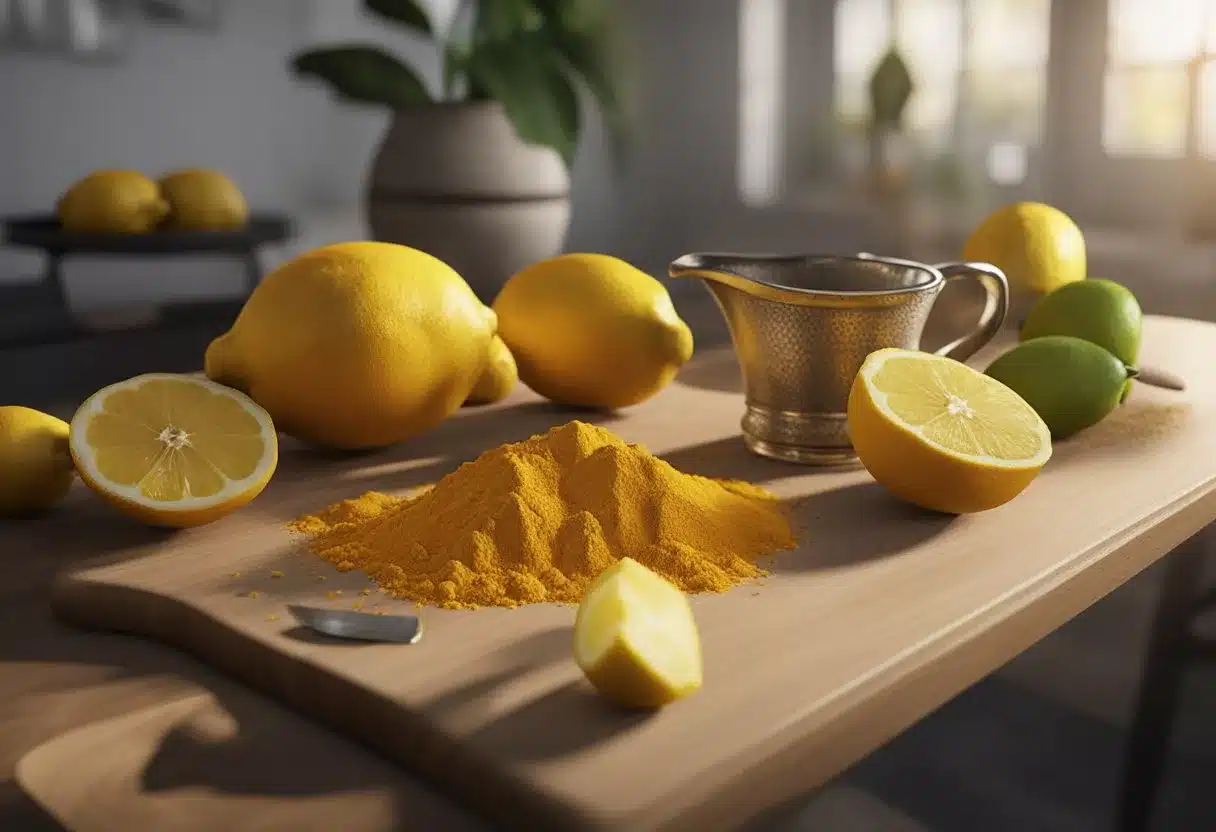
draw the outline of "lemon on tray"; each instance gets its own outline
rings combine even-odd
[[[161,193],[158,184],[137,170],[99,170],[91,173],[75,183],[62,195],[56,206],[56,212],[63,229],[69,232],[139,234],[151,232],[160,224],[169,210],[169,205]]]
[[[277,435],[269,414],[242,393],[202,378],[165,374],[142,375],[104,388],[85,401],[73,418],[70,429],[70,451],[82,479],[104,499],[126,513],[153,525],[173,527],[195,526],[215,520],[250,502],[267,484],[277,465]]]
[[[186,230],[226,230],[246,227],[249,219],[249,211],[245,198],[234,182],[219,171],[203,169],[184,169],[165,174],[158,182],[161,192],[169,207],[166,223],[168,227]]]
[[[955,514],[985,511],[1010,501],[1028,486],[1052,455],[1051,437],[1048,427],[1031,406],[1009,387],[955,360],[911,350],[885,348],[868,356],[854,381],[848,403],[848,425],[854,449],[872,477],[898,496],[927,509]]]
[[[591,585],[579,607],[574,628],[574,651],[576,662],[592,685],[602,694],[622,706],[633,708],[654,708],[674,702],[699,690],[702,684],[702,660],[699,636],[688,600],[682,592],[664,578],[630,558],[624,558],[603,572]]]

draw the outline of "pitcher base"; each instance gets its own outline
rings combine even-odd
[[[852,448],[829,447],[820,448],[779,444],[752,437],[745,434],[743,437],[745,445],[750,451],[760,456],[781,461],[816,466],[835,466],[859,464],[856,455]]]
[[[809,413],[769,408],[748,402],[741,426],[746,447],[757,455],[789,462],[820,466],[849,464],[857,459],[848,437],[847,419],[844,413]]]

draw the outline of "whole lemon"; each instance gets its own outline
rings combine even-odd
[[[406,246],[379,242],[350,242],[320,247],[287,262],[268,275],[249,297],[230,331],[212,342],[205,353],[205,373],[212,379],[244,391],[260,404],[283,432],[309,442],[341,449],[373,448],[398,442],[435,426],[464,402],[488,363],[496,316],[479,301],[460,275],[437,258]]]
[[[1000,268],[1006,275],[1013,290],[1024,294],[1050,292],[1064,284],[1084,279],[1087,272],[1086,246],[1082,232],[1068,215],[1052,206],[1035,202],[1018,202],[1000,208],[981,223],[964,244],[963,259],[970,261],[987,262]]]
[[[69,424],[45,413],[21,406],[0,406],[0,514],[13,515],[37,511],[51,506],[66,495],[73,481],[75,472],[69,449]]]
[[[518,381],[518,369],[513,356],[499,335],[495,335],[492,340],[488,365],[482,373],[465,403],[467,405],[482,405],[500,401],[509,395]]]
[[[139,172],[131,170],[102,170],[91,173],[71,186],[57,202],[57,212],[61,227],[67,231],[83,233],[112,233],[139,234],[151,231],[163,220],[169,209],[156,182]]]
[[[625,407],[645,401],[667,385],[693,353],[693,337],[687,325],[680,319],[663,284],[620,259],[600,254],[567,254],[533,264],[510,278],[492,305],[499,318],[499,333],[517,361],[520,379],[539,394],[560,404],[611,409]]]
[[[162,177],[159,183],[162,192],[169,205],[167,225],[174,228],[193,230],[221,230],[242,228],[247,224],[249,216],[246,200],[236,185],[220,171],[203,169],[190,169],[172,172]]]

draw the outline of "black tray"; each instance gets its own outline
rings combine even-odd
[[[163,230],[142,234],[76,233],[63,231],[54,216],[11,217],[3,220],[4,238],[9,245],[35,248],[53,255],[85,254],[162,255],[201,253],[221,253],[246,254],[262,245],[286,241],[293,235],[292,223],[286,216],[268,215],[253,215],[246,228],[217,231]]]

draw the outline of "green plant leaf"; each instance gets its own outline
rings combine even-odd
[[[619,159],[626,155],[628,147],[628,126],[619,94],[611,57],[609,23],[603,3],[592,0],[533,0],[545,23],[543,31],[555,50],[581,80],[596,102],[612,140],[614,155]]]
[[[572,165],[577,148],[581,124],[577,92],[559,62],[539,35],[482,43],[469,54],[467,66],[471,82],[501,104],[522,140],[550,147],[557,151],[568,166]]]
[[[434,31],[428,15],[421,5],[415,0],[364,0],[364,8],[373,14],[389,21],[400,23],[415,30],[416,32],[429,37],[434,35]]]
[[[538,30],[545,21],[532,0],[490,0],[478,4],[473,31],[474,44],[511,39]]]
[[[900,127],[905,109],[914,91],[914,83],[907,65],[897,50],[892,46],[878,64],[869,81],[869,91],[873,123],[877,126],[896,129]]]
[[[431,97],[422,81],[414,71],[378,48],[370,46],[350,45],[304,51],[292,58],[291,66],[298,76],[317,78],[327,83],[339,97],[350,100],[383,105],[396,109],[414,106],[431,102]]]
[[[623,152],[627,134],[626,120],[616,87],[616,81],[604,44],[592,36],[579,32],[554,33],[555,47],[574,73],[579,76],[595,100],[607,127],[619,151]]]
[[[607,7],[602,0],[532,0],[538,10],[548,25],[556,26],[566,31],[581,31],[585,32],[602,27],[606,18]]]

